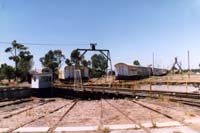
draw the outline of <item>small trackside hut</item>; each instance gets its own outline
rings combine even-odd
[[[52,86],[52,73],[41,73],[37,74],[34,74],[32,75],[31,88],[39,88],[37,89],[42,88],[51,88]]]

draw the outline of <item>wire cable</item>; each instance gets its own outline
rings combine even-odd
[[[79,44],[65,43],[60,44],[62,43],[30,43],[26,42],[28,43],[24,42],[20,42],[20,44],[31,45],[33,45],[46,46],[44,45],[49,46],[51,45],[52,47],[53,45],[58,46],[56,45],[68,46],[81,45],[90,45],[88,44]],[[10,44],[13,42],[10,42],[0,41],[0,44]]]

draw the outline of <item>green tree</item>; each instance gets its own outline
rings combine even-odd
[[[10,83],[10,79],[14,78],[15,72],[14,68],[13,67],[6,64],[2,64],[1,66],[0,73],[1,76],[0,77],[3,79],[8,79]]]
[[[91,74],[95,77],[99,77],[106,73],[106,69],[108,68],[107,59],[101,54],[95,54],[91,57],[92,65],[92,73],[94,74]]]
[[[17,77],[19,77],[23,80],[26,79],[26,76],[28,72],[31,68],[33,64],[33,54],[32,56],[29,50],[28,52],[28,48],[23,45],[16,42],[16,40],[14,40],[11,45],[12,45],[12,46],[5,49],[5,52],[10,53],[11,53],[11,57],[10,55],[9,59],[14,61],[15,63],[15,81]]]
[[[71,59],[71,62],[75,64],[75,66],[80,66],[80,62],[84,59],[83,55],[82,57],[80,53],[78,50],[73,50],[71,53],[71,57],[70,55]]]
[[[86,60],[82,60],[81,64],[83,65],[81,66],[87,67],[88,67],[88,66],[90,62]]]
[[[70,59],[66,59],[65,62],[65,64],[69,65],[67,66],[72,66],[72,63]]]
[[[5,78],[2,72],[2,69],[3,63],[0,68],[0,80],[3,80]]]
[[[27,80],[27,77],[28,73],[32,67],[33,65],[33,55],[30,55],[32,54],[28,51],[24,51],[26,52],[20,52],[19,57],[20,55],[20,60],[18,68],[19,74],[20,77],[21,75],[21,80],[23,81]]]
[[[60,66],[62,62],[65,57],[62,53],[62,51],[60,50],[53,50],[55,51],[49,50],[48,53],[45,54],[45,56],[40,58],[40,61],[44,67],[50,68],[52,71],[54,79],[58,77],[57,76],[58,72],[57,73],[59,66]]]
[[[61,50],[54,50],[54,55],[58,63],[58,68],[60,68],[63,61],[65,60],[65,56],[63,54]]]
[[[137,60],[133,61],[133,64],[137,66],[141,65],[139,64],[141,63]]]

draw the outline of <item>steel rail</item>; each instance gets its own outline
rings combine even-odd
[[[163,112],[162,111],[158,111],[157,109],[150,107],[142,103],[135,100],[129,100],[132,102],[138,105],[148,109],[162,115],[174,121],[176,121],[185,126],[190,127],[192,129],[196,130],[198,129],[194,129],[193,127],[191,127],[191,125],[183,121],[178,119],[171,115]],[[159,104],[158,106],[160,106]]]
[[[55,112],[63,108],[69,104],[70,103],[68,103],[64,104],[64,105],[53,110],[48,112],[46,115],[44,112],[44,114],[38,117],[27,122],[22,124],[19,126],[12,129],[8,130],[8,132],[12,132],[18,129],[27,125],[40,119],[46,117],[46,116]]]
[[[151,133],[151,131],[147,128],[143,126],[143,125],[139,123],[135,120],[128,116],[125,112],[120,109],[115,105],[111,103],[106,100],[103,101],[105,101],[111,106],[117,110],[119,112],[124,115],[124,116],[135,124],[136,124],[142,129],[146,132],[149,133]]]
[[[56,128],[59,124],[64,118],[75,106],[78,102],[80,100],[77,99],[75,100],[73,100],[72,104],[70,106],[65,112],[54,125],[55,126],[53,126],[50,128],[49,129],[47,132],[50,133],[52,133]],[[60,107],[59,111],[61,109]],[[65,107],[65,106],[64,105],[64,107]],[[58,111],[58,110],[57,109],[57,111]],[[54,112],[55,112],[55,111],[54,110]],[[52,113],[53,113],[53,112],[52,111]]]

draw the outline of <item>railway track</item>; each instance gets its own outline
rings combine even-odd
[[[83,89],[77,90],[79,89],[73,90],[73,86],[69,86],[65,85],[66,86],[56,86],[59,88],[70,90],[76,92],[96,92],[104,94],[106,93],[110,94],[121,95],[132,97],[133,96],[147,97],[152,96],[156,96],[160,95],[171,96],[183,98],[187,98],[200,99],[200,93],[195,93],[177,92],[169,91],[147,90],[142,90],[131,88],[126,88],[115,86],[108,87],[104,86],[83,86]]]
[[[150,129],[149,129],[145,127],[141,124],[139,123],[135,120],[128,116],[127,113],[118,107],[116,106],[118,105],[115,105],[106,100],[103,100],[110,105],[110,106],[114,108],[129,120],[134,124],[136,124],[142,129],[146,132],[149,133],[151,132]]]
[[[74,100],[70,106],[65,112],[63,115],[62,114],[58,121],[54,124],[54,127],[53,125],[50,129],[49,127],[48,133],[52,133],[63,119],[74,107],[78,102],[80,100],[75,99],[77,100]],[[60,107],[59,111],[61,109]],[[57,109],[57,111],[58,111],[58,110]]]
[[[160,95],[175,97],[185,98],[200,99],[200,94],[196,93],[190,93],[178,92],[174,92],[170,91],[172,92],[166,91],[157,91],[141,90],[135,90],[134,93],[136,95],[144,97],[150,97],[150,96],[154,97]]]
[[[193,127],[188,123],[187,123],[182,120],[177,118],[173,115],[165,112],[166,111],[161,110],[163,111],[157,109],[157,108],[147,105],[143,102],[139,101],[141,102],[134,100],[129,100],[132,102],[143,107],[155,112],[164,116],[174,121],[176,121],[183,125],[184,126],[186,126],[194,130],[195,130],[199,131],[200,130]]]
[[[200,110],[200,102],[199,102],[192,100],[188,100],[178,99],[174,99],[172,98],[168,100],[171,100],[169,101],[175,102],[179,102],[179,103],[191,106],[198,107]]]
[[[158,93],[154,95],[150,94],[146,94],[145,96],[143,95],[139,95],[137,96],[148,97],[157,99],[162,98],[159,96],[167,96],[168,100],[172,102],[179,102],[179,103],[191,106],[199,107],[200,109],[200,100],[195,97],[190,96],[188,97],[182,97],[175,95],[166,95],[161,92],[158,92]],[[188,95],[190,95],[189,93]]]
[[[51,102],[56,101],[52,99],[48,100],[46,100],[42,102],[35,105],[35,104],[29,107],[13,113],[11,113],[2,117],[0,121],[4,119],[6,119],[16,115],[18,115],[29,110],[36,108]],[[17,110],[19,109],[17,108],[16,108],[11,111]],[[24,106],[25,108],[25,105]]]
[[[67,103],[63,105],[48,112],[43,114],[44,115],[39,116],[36,118],[26,122],[16,127],[9,130],[8,132],[12,132],[18,129],[30,124],[43,118],[60,110],[69,105],[69,103]],[[76,100],[72,101],[72,102],[70,106],[66,111],[59,119],[51,128],[50,127],[48,131],[49,133],[53,132],[53,131],[62,120],[64,117],[65,116],[69,113],[76,104],[78,101],[79,100]]]
[[[189,124],[182,121],[171,114],[164,111],[162,111],[166,109],[158,110],[155,108],[150,106],[148,106],[152,104],[145,103],[131,99],[127,99],[124,101],[119,100],[119,101],[104,99],[102,99],[96,103],[98,103],[98,108],[102,110],[98,113],[99,118],[98,119],[97,124],[100,124],[100,127],[102,127],[102,131],[107,128],[111,130],[116,130],[116,124],[114,128],[112,124],[112,122],[117,122],[120,117],[121,122],[117,123],[115,123],[121,125],[121,127],[119,128],[125,129],[123,128],[132,129],[139,129],[140,131],[147,132],[147,133],[151,132],[153,127],[153,123],[151,123],[152,118],[147,115],[145,115],[144,120],[143,122],[147,122],[148,123],[144,123],[137,118],[137,114],[132,113],[128,112],[135,108],[141,106],[141,110],[145,111],[144,112],[149,110],[150,114],[153,113],[153,115],[155,115],[153,119],[157,117],[159,117],[165,119],[170,119],[176,123],[179,123],[184,126],[190,127],[190,125]],[[76,104],[80,101],[78,99],[76,100],[63,102],[63,100],[59,100],[52,104],[51,104],[53,108],[50,109],[41,113],[37,116],[33,117],[29,117],[32,119],[25,119],[19,124],[14,125],[16,126],[10,126],[8,132],[12,132],[23,131],[23,129],[25,129],[37,125],[38,123],[42,125],[47,125],[45,124],[49,125],[43,127],[47,127],[46,132],[52,133],[50,132],[58,131],[58,129],[62,128],[62,124],[65,123],[65,125],[69,127],[61,130],[70,130],[70,128],[74,128],[76,127],[71,127],[67,124],[66,125],[66,120],[71,120],[70,117],[73,113],[76,107],[80,108],[80,106],[78,105],[83,105],[85,104]],[[13,120],[12,115],[8,116],[10,117],[3,118],[7,121]],[[51,120],[52,116],[58,117],[51,122],[52,123],[44,122],[46,121]],[[95,125],[97,131],[99,130],[98,126]],[[48,106],[42,107],[43,109],[47,107],[49,107],[49,104]],[[113,112],[117,112],[111,116],[110,116]],[[136,104],[134,106],[130,107],[132,104]],[[28,110],[24,110],[23,112],[30,111]],[[34,111],[38,110],[41,110],[39,109],[35,109]],[[128,104],[124,105],[124,103],[125,102]],[[46,100],[42,102],[47,102]],[[53,106],[53,105],[57,105],[58,106]],[[25,115],[21,115],[19,116],[23,116]],[[87,118],[89,117],[85,117],[83,118]],[[131,124],[127,124],[127,122],[129,123]],[[90,130],[92,129],[86,128]],[[31,107],[30,110],[32,110]],[[49,99],[52,100],[54,99]],[[105,111],[107,110],[108,112]],[[18,114],[13,114],[16,115]],[[109,125],[104,125],[107,124]]]
[[[0,109],[1,108],[8,106],[15,105],[27,102],[33,101],[33,99],[29,98],[27,99],[22,99],[10,102],[3,104],[0,105]]]
[[[11,112],[19,109],[20,108],[24,108],[28,105],[27,104],[30,106],[31,105],[38,104],[36,103],[42,104],[46,102],[53,101],[55,101],[55,99],[47,99],[49,100],[45,99],[40,99],[39,101],[35,101],[34,98],[32,100],[20,103],[16,104],[11,104],[13,105],[5,106],[6,107],[2,108],[2,112],[1,110],[0,113]]]

